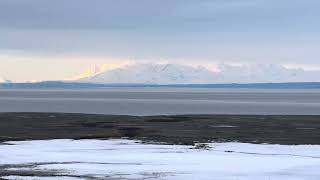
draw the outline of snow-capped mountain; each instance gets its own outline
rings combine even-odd
[[[199,84],[213,82],[214,73],[205,68],[201,67],[195,67],[183,65],[171,64],[135,64],[131,65],[127,65],[123,67],[110,70],[100,73],[91,77],[79,79],[83,82],[100,83],[132,83],[155,84],[192,84],[190,83]]]
[[[301,69],[290,69],[280,65],[270,64],[269,65],[263,64],[243,65],[239,66],[235,66],[223,64],[218,65],[219,72],[216,81],[222,83],[268,83],[291,82],[320,82],[320,71],[308,71]]]
[[[320,71],[308,71],[300,69],[290,69],[280,65],[265,65],[261,64],[251,65],[243,65],[239,66],[223,64],[218,65],[218,71],[213,71],[201,66],[196,67],[177,64],[132,64],[118,68],[101,72],[89,77],[79,79],[80,82],[101,83],[130,83],[153,84],[199,84],[222,83],[261,83],[294,82],[320,82]]]
[[[70,78],[66,78],[66,80],[75,80],[91,77],[106,71],[106,70],[110,69],[107,64],[98,65],[96,64],[94,65],[93,65],[88,69],[80,74],[79,74],[76,76]]]

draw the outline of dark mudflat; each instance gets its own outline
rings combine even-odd
[[[211,141],[220,142],[225,142],[234,141],[252,143],[289,144],[320,144],[320,116],[291,116],[281,115],[277,116],[249,115],[190,115],[168,116],[124,116],[102,115],[78,114],[50,113],[0,113],[0,142],[17,140],[68,139],[94,139],[99,138],[103,139],[112,138],[121,138],[126,137],[136,139],[141,139],[147,141],[161,142],[173,144],[192,144],[195,142],[207,142]]]

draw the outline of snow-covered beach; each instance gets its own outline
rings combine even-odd
[[[195,146],[179,145],[144,144],[139,141],[122,139],[106,140],[73,140],[63,139],[60,140],[13,141],[0,145],[0,171],[3,179],[123,179],[190,179],[245,180],[253,180],[257,179],[274,180],[301,180],[316,180],[320,175],[320,145],[278,145],[235,143],[211,143],[207,144],[206,148],[195,148]]]

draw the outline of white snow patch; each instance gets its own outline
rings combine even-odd
[[[300,145],[296,146],[278,145],[264,145],[237,143],[211,143],[207,145],[213,148],[209,150],[192,149],[192,146],[172,145],[159,145],[141,144],[139,141],[127,140],[54,140],[38,141],[6,142],[13,145],[0,145],[0,166],[6,164],[18,164],[41,163],[34,167],[30,167],[30,169],[43,170],[62,170],[60,175],[93,176],[91,177],[110,178],[141,179],[145,178],[164,179],[179,179],[183,180],[187,179],[230,180],[290,180],[294,179],[313,180],[317,180],[320,176],[320,146],[316,145]],[[30,177],[26,177],[8,176],[7,179],[30,179]],[[20,168],[15,167],[10,170],[16,170]],[[75,178],[70,178],[64,177],[67,179],[77,179]]]

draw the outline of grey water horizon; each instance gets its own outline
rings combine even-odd
[[[101,88],[99,89],[35,89],[31,90],[21,89],[0,90],[0,112],[49,112],[72,113],[99,114],[126,115],[136,115],[140,116],[161,115],[198,114],[236,114],[259,115],[320,115],[320,90],[316,89],[300,90],[288,89],[209,89],[203,88],[199,89],[189,88]]]

